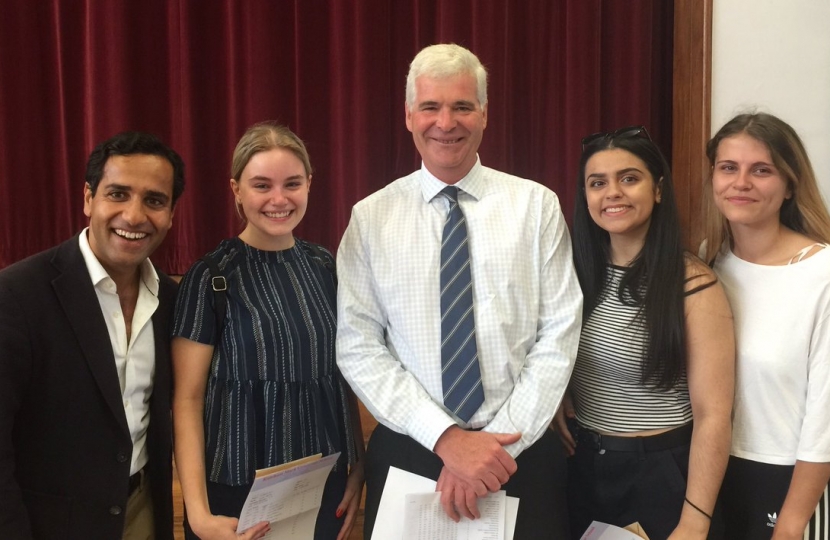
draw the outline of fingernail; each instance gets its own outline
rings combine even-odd
[[[344,510],[342,509],[338,509],[336,512],[336,517],[339,518],[343,516]]]

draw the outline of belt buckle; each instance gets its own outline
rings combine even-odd
[[[606,450],[602,446],[602,435],[596,431],[587,429],[582,429],[581,433],[587,434],[591,440],[592,446],[594,451],[601,455],[605,454]]]

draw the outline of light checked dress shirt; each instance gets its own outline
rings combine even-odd
[[[339,281],[338,306],[337,361],[344,376],[371,413],[389,429],[408,435],[431,451],[439,437],[451,424],[496,433],[522,433],[521,440],[505,448],[514,458],[544,434],[568,383],[578,348],[583,298],[573,266],[570,238],[556,195],[543,185],[484,167],[478,162],[458,184],[460,204],[467,221],[472,274],[477,342],[486,402],[466,424],[444,408],[442,387],[439,271],[442,234],[449,207],[447,199],[437,194],[446,186],[424,168],[394,182],[355,205],[350,222],[339,247],[337,263]]]

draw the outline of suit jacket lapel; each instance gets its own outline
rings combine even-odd
[[[60,273],[53,283],[53,287],[86,359],[91,372],[106,402],[125,433],[129,434],[115,362],[110,339],[97,297],[78,244],[78,237],[76,236],[60,246],[52,262]]]

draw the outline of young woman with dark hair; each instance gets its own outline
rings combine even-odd
[[[730,308],[713,272],[701,261],[683,250],[670,169],[644,127],[632,127],[584,138],[573,229],[575,265],[585,299],[582,337],[568,398],[557,415],[555,424],[569,453],[569,502],[573,537],[578,539],[593,519],[624,527],[638,521],[651,539],[707,538],[717,495],[728,456],[734,372],[734,346]]]

